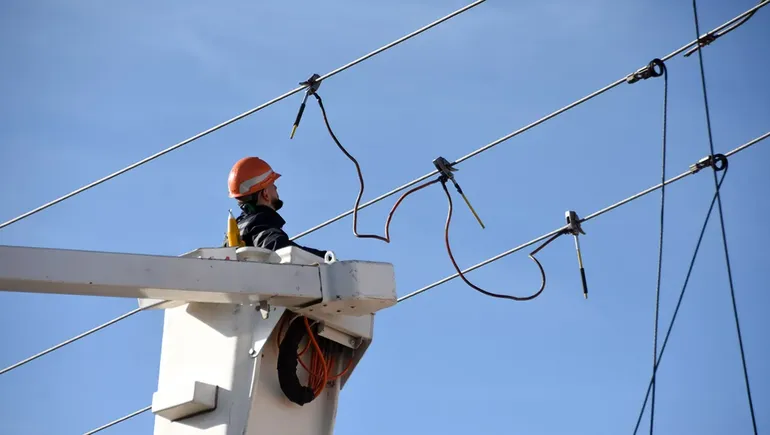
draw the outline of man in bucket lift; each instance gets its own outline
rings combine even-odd
[[[246,246],[252,246],[269,249],[274,251],[289,246],[294,246],[323,258],[327,252],[299,245],[290,240],[282,228],[286,221],[276,212],[282,207],[283,203],[278,194],[275,182],[281,175],[273,171],[269,164],[257,157],[245,157],[235,163],[229,175],[228,182],[229,196],[237,200],[242,212],[236,219],[241,237]]]

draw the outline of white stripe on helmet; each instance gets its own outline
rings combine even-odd
[[[239,193],[243,194],[247,192],[254,186],[261,183],[269,177],[275,173],[271,169],[265,173],[256,177],[251,178],[242,182],[239,186]]]

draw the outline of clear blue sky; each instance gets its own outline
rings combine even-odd
[[[0,221],[5,221],[287,91],[314,72],[322,74],[466,4],[466,0],[365,2],[183,2],[17,1],[0,4],[0,185]],[[540,298],[524,303],[488,298],[456,280],[377,315],[374,344],[341,395],[336,433],[618,434],[632,431],[650,375],[660,196],[657,192],[586,224],[581,243],[591,292],[583,301],[572,239],[563,237],[538,254],[548,274],[548,287]],[[364,167],[368,199],[427,172],[438,154],[453,160],[619,78],[695,38],[690,1],[605,1],[488,2],[398,47],[324,82],[320,89],[336,133]],[[358,189],[354,168],[327,136],[317,105],[310,104],[294,141],[287,140],[302,95],[298,95],[77,197],[0,231],[0,244],[172,255],[221,243],[229,207],[225,180],[232,163],[246,155],[260,155],[284,175],[279,184],[289,234],[296,234],[351,207]],[[620,87],[462,164],[457,176],[488,228],[481,230],[458,198],[451,238],[458,262],[467,267],[562,225],[565,209],[586,215],[659,182],[662,79]],[[148,311],[0,377],[0,433],[7,434],[81,433],[150,404],[157,380],[163,313]],[[750,433],[751,427],[717,220],[712,221],[659,374],[656,423],[659,433]],[[722,193],[739,308],[760,433],[770,431],[770,355],[767,271],[770,140],[732,158]],[[704,50],[716,150],[722,153],[770,130],[769,58],[770,10],[763,9],[747,24]],[[340,258],[393,262],[401,296],[454,272],[442,243],[446,204],[440,187],[434,186],[410,199],[393,220],[391,245],[353,237],[350,218],[300,240],[307,245],[335,251]],[[136,307],[136,300],[0,292],[0,366],[6,366]],[[714,187],[711,172],[702,172],[668,188],[661,321],[668,323]],[[708,152],[697,56],[669,60],[669,175],[677,175]],[[495,292],[529,294],[540,284],[537,270],[523,251],[468,275],[475,282]],[[699,4],[703,32],[754,6],[755,0],[727,2],[701,0]],[[380,232],[392,199],[361,212],[361,231]],[[152,433],[153,416],[148,413],[109,430],[114,434]]]

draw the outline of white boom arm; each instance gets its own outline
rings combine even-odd
[[[5,246],[0,246],[0,291],[12,291],[136,298],[142,306],[162,300],[168,301],[155,307],[165,309],[158,391],[152,396],[156,435],[195,435],[332,434],[339,392],[372,341],[374,312],[397,303],[392,264],[384,263],[322,259],[292,246],[275,252],[257,248],[202,248],[178,257]],[[337,374],[349,367],[345,375],[327,383],[322,392],[308,403],[290,399],[286,382],[287,369],[283,367],[283,383],[279,382],[277,326],[281,320],[282,337],[286,336],[290,326],[305,320],[317,327],[318,340],[335,360],[330,372]],[[291,372],[302,385],[308,385],[308,374],[301,370]],[[287,355],[294,359],[296,350],[282,350]],[[303,348],[308,336],[301,337]]]

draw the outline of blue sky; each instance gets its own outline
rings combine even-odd
[[[0,84],[0,222],[11,218],[290,90],[312,73],[323,74],[464,5],[466,1],[302,2],[109,2],[7,1],[0,4],[2,73]],[[341,395],[336,434],[444,433],[613,434],[632,431],[651,371],[660,194],[655,193],[587,223],[581,240],[590,289],[589,299],[583,301],[572,239],[561,238],[539,253],[549,284],[541,297],[524,303],[488,298],[455,280],[377,315],[374,343]],[[694,39],[691,2],[540,1],[527,3],[492,0],[323,83],[320,90],[336,134],[363,165],[368,199],[432,170],[431,160],[440,155],[453,160],[606,85]],[[228,170],[243,155],[259,155],[284,175],[279,184],[289,234],[296,234],[352,207],[358,187],[354,168],[328,137],[316,104],[310,103],[294,141],[287,138],[302,95],[297,95],[120,177],[0,231],[0,244],[170,255],[221,243],[231,202],[225,193]],[[481,230],[456,196],[451,239],[457,260],[466,267],[559,227],[570,208],[585,216],[660,181],[662,79],[622,86],[460,165],[457,177],[488,228]],[[81,433],[150,404],[157,380],[163,313],[148,311],[0,377],[0,432],[11,434]],[[713,218],[659,373],[655,428],[662,433],[748,433],[751,429],[719,229]],[[765,364],[770,355],[766,261],[770,140],[733,157],[722,192],[738,304],[760,433],[770,426],[770,378]],[[770,130],[767,41],[770,37],[770,11],[763,9],[747,24],[704,50],[715,148],[723,153]],[[300,240],[306,245],[335,251],[339,258],[393,262],[400,296],[454,272],[442,243],[447,201],[436,185],[408,199],[393,220],[391,244],[354,238],[348,218]],[[0,301],[0,367],[4,367],[136,307],[136,300],[1,292]],[[707,170],[667,189],[661,322],[668,325],[714,186]],[[709,153],[697,56],[669,60],[668,175],[675,176]],[[538,271],[523,251],[467,276],[490,291],[525,295],[539,286]],[[699,1],[702,32],[711,29],[756,4],[754,0],[727,2]],[[360,212],[360,232],[380,232],[393,198]],[[115,434],[152,433],[153,417],[148,413],[109,430]]]

